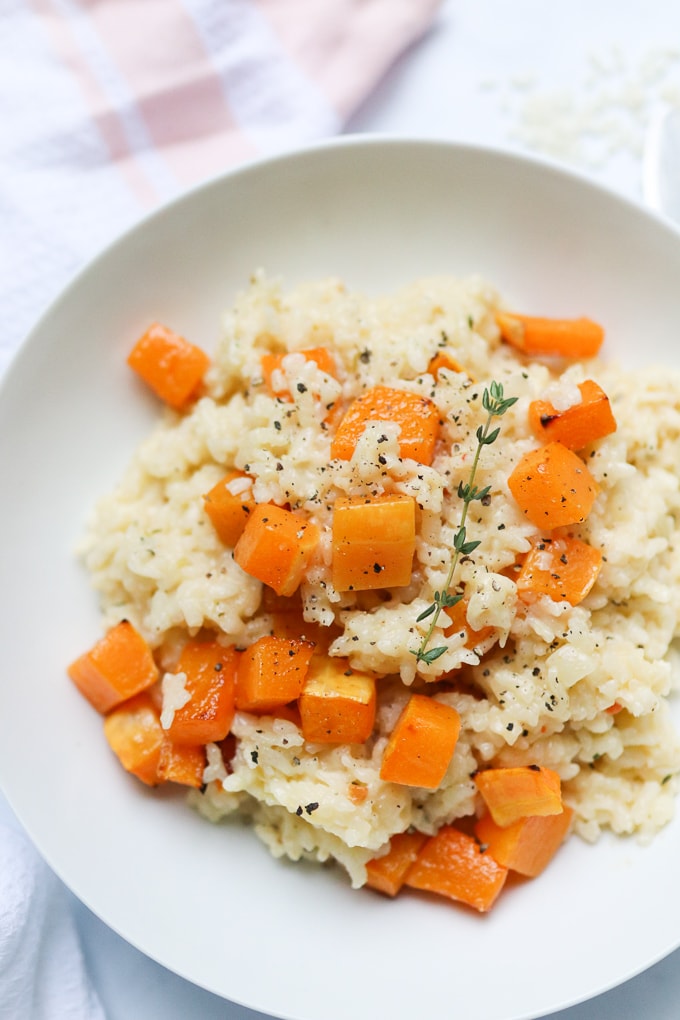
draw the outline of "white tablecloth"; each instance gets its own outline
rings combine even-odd
[[[233,157],[281,148],[340,130],[433,136],[538,152],[559,160],[631,198],[641,198],[642,152],[647,122],[661,105],[680,105],[680,7],[665,0],[603,0],[598,4],[583,0],[557,5],[531,0],[478,0],[474,3],[445,0],[424,39],[419,25],[402,25],[379,60],[372,53],[369,73],[355,92],[320,76],[300,107],[301,65],[314,78],[302,20],[294,44],[299,66],[286,69],[287,94],[280,97],[279,119],[270,116],[255,92],[240,88],[240,113],[251,129],[236,140]],[[55,113],[54,132],[44,131],[41,151],[31,150],[30,124],[25,121],[31,87],[30,68],[21,63],[26,34],[39,29],[24,17],[28,9],[47,15],[58,38],[60,17],[71,18],[72,44],[87,48],[88,23],[78,17],[78,0],[6,0],[4,16],[17,32],[0,40],[4,70],[0,79],[4,121],[21,133],[13,155],[26,161],[26,178],[15,194],[16,180],[0,172],[0,201],[6,243],[0,242],[0,270],[5,282],[5,329],[0,341],[0,370],[60,283],[94,251],[139,214],[145,200],[163,199],[192,176],[192,148],[175,147],[171,177],[149,148],[141,162],[127,161],[137,197],[133,200],[111,184],[109,199],[116,204],[117,220],[91,208],[87,234],[65,199],[65,182],[56,173],[41,178],[41,166],[68,130]],[[109,1020],[183,1020],[187,1017],[245,1020],[259,1015],[196,988],[139,954],[86,910],[51,875],[36,864],[38,879],[76,924],[65,933],[66,945],[82,946],[82,964]],[[680,951],[618,989],[555,1015],[562,1020],[676,1020],[680,1014]],[[41,203],[62,202],[59,260],[41,234]],[[98,87],[116,95],[126,88],[113,65],[98,64],[89,84],[91,101],[96,104]],[[71,136],[71,145],[81,148],[83,174],[98,172],[101,159],[91,138]],[[142,124],[131,118],[119,143],[143,153]],[[54,1020],[89,1020],[99,1015],[95,999],[82,1003],[81,1011]],[[229,47],[229,18],[210,22],[212,45],[218,37]],[[12,252],[6,239],[22,217],[26,247]],[[223,0],[222,11],[246,18],[250,4],[241,0]],[[22,832],[6,801],[0,796],[0,823]],[[185,0],[199,20],[209,9],[208,1]],[[244,51],[239,55],[241,72],[249,56],[251,72],[259,73],[255,56]],[[261,0],[258,16],[272,16],[273,0]],[[6,1011],[0,1001],[1,1020],[32,1020]],[[55,104],[68,84],[55,78]],[[67,39],[44,39],[44,45],[67,45]],[[393,64],[411,31],[414,40]],[[436,2],[423,6],[422,14],[435,12]],[[291,3],[302,15],[305,0]],[[144,0],[148,15],[156,0]]]

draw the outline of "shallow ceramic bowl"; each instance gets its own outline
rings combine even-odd
[[[293,1020],[411,1020],[418,1016],[455,1016],[471,1020],[517,1020],[547,1013],[601,992],[652,964],[680,943],[679,823],[673,823],[648,847],[608,837],[592,848],[573,838],[541,878],[507,890],[489,916],[413,895],[394,901],[351,890],[339,871],[274,861],[251,831],[236,824],[211,826],[186,807],[182,798],[148,790],[121,771],[103,740],[100,719],[67,680],[64,667],[100,633],[96,602],[73,551],[92,501],[111,487],[158,412],[154,400],[142,394],[124,361],[131,344],[151,319],[161,319],[209,350],[219,335],[221,314],[258,266],[290,283],[333,274],[352,287],[382,292],[429,273],[482,274],[516,307],[552,315],[589,314],[607,327],[606,355],[632,365],[654,360],[678,366],[680,235],[641,209],[551,165],[503,153],[437,142],[357,138],[250,165],[193,191],[141,223],[82,272],[37,326],[10,369],[0,395],[1,559],[0,779],[9,800],[40,851],[69,887],[105,922],[149,956],[199,985],[256,1009]]]

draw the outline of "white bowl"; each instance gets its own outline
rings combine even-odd
[[[675,821],[647,848],[625,839],[605,838],[594,848],[572,839],[541,878],[508,890],[488,917],[411,895],[395,902],[350,890],[338,871],[274,861],[248,828],[209,825],[173,796],[147,790],[120,770],[104,743],[100,720],[67,680],[64,667],[99,634],[96,602],[72,551],[94,498],[109,489],[156,416],[155,401],[143,399],[124,362],[131,343],[151,319],[162,319],[209,350],[219,334],[221,314],[256,266],[293,283],[332,274],[365,291],[387,290],[429,273],[482,274],[515,306],[548,314],[587,314],[606,325],[608,355],[632,364],[655,360],[678,365],[680,235],[638,207],[552,165],[503,153],[438,142],[347,139],[230,172],[169,205],[123,237],[81,274],[43,318],[13,363],[0,394],[1,583],[0,777],[8,799],[44,857],[77,896],[124,938],[175,972],[214,992],[261,1011],[297,1020],[358,1020],[453,1015],[470,1020],[517,1020],[547,1013],[611,988],[662,957],[680,944],[680,825]]]

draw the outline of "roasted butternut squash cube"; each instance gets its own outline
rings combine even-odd
[[[331,444],[331,457],[347,460],[351,459],[357,442],[370,422],[394,422],[400,426],[399,444],[401,456],[427,464],[432,462],[440,425],[439,411],[433,401],[426,397],[410,391],[381,386],[375,386],[356,399],[347,410],[341,420]]]
[[[222,542],[226,545],[233,548],[243,532],[249,516],[256,506],[252,491],[252,479],[241,471],[230,471],[204,496],[204,508]]]
[[[609,398],[602,388],[593,380],[588,379],[577,385],[581,395],[581,401],[559,411],[548,400],[536,400],[529,405],[529,424],[533,431],[543,442],[558,441],[572,450],[579,450],[596,441],[616,431],[617,424],[611,409]]]
[[[415,549],[416,529],[415,502],[412,497],[400,494],[388,494],[375,497],[342,497],[336,500],[333,516],[332,541],[332,582],[337,591],[364,590],[404,586],[410,582]]]
[[[298,701],[303,735],[310,742],[326,744],[343,743],[363,743],[370,737],[375,723],[376,707],[376,685],[373,677],[353,669],[346,660],[320,656],[311,660],[308,675],[301,695]]]
[[[210,363],[208,356],[201,349],[160,323],[153,323],[135,344],[127,359],[129,365],[165,403],[177,410],[182,410],[195,396],[204,375]]]
[[[426,834],[419,832],[406,832],[396,834],[391,838],[388,852],[367,862],[366,866],[367,886],[388,896],[393,897],[397,895],[403,886],[407,875],[428,838]]]
[[[519,819],[507,826],[500,826],[493,819],[490,813],[483,816],[475,825],[475,836],[499,864],[527,877],[536,877],[547,867],[568,834],[574,811],[566,805],[560,813],[546,816],[529,816]]]
[[[436,789],[444,777],[453,756],[460,731],[461,719],[456,709],[429,696],[413,694],[398,719],[386,746],[379,776],[385,781],[429,789]]]
[[[302,692],[315,646],[312,642],[289,638],[266,635],[256,641],[241,654],[236,679],[236,705],[239,710],[256,713],[266,713],[296,700]]]
[[[478,772],[475,777],[475,783],[493,819],[498,825],[507,826],[526,816],[542,816],[558,814],[562,812],[561,781],[559,775],[551,769],[536,765],[502,768],[491,768]]]
[[[185,644],[174,671],[185,676],[184,689],[188,697],[186,703],[175,709],[167,731],[168,738],[174,743],[182,745],[203,745],[210,742],[218,742],[227,736],[235,713],[235,680],[239,654],[233,646],[225,647],[214,641],[191,639]]]
[[[142,637],[129,621],[122,621],[110,629],[93,647],[70,664],[67,670],[69,677],[80,691],[100,713],[104,714],[140,692],[149,688],[157,681],[159,673],[150,648]]]
[[[495,318],[503,339],[526,354],[539,356],[546,355],[574,358],[585,358],[594,357],[599,351],[604,339],[604,330],[599,324],[585,317],[570,319],[559,319],[528,315],[512,312],[497,312]]]
[[[199,789],[203,783],[203,775],[206,764],[206,754],[204,745],[188,746],[176,745],[166,738],[161,746],[157,773],[159,781],[166,781]]]
[[[161,750],[165,737],[161,724],[158,711],[151,696],[146,692],[142,692],[112,710],[104,720],[104,733],[107,741],[126,771],[130,772],[147,785],[154,786],[160,781],[158,774]]]
[[[481,912],[487,912],[500,894],[507,877],[508,869],[498,863],[491,854],[483,852],[475,839],[452,826],[443,826],[436,834],[428,839],[406,875],[405,884],[409,887],[434,893],[466,904]]]
[[[582,522],[588,516],[598,492],[598,485],[583,461],[571,450],[559,442],[550,442],[545,446],[529,452],[522,457],[510,475],[508,481],[509,488],[521,510],[532,523],[542,530],[549,530]]]
[[[270,587],[279,595],[290,596],[296,591],[302,581],[316,551],[320,536],[319,527],[298,514],[278,506],[260,504],[251,512],[243,532],[234,549],[234,559],[244,571]]]
[[[517,589],[521,597],[527,601],[544,594],[555,602],[566,601],[575,606],[587,596],[599,575],[603,560],[601,551],[586,543],[571,537],[542,539],[534,545],[528,554],[516,578]]]

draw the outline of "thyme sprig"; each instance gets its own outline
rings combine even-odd
[[[450,590],[457,565],[461,556],[469,555],[481,544],[479,540],[468,541],[466,527],[468,509],[473,502],[483,500],[489,495],[490,486],[479,488],[474,484],[482,449],[494,443],[500,434],[500,426],[491,428],[494,419],[502,417],[516,401],[516,397],[505,398],[502,384],[493,380],[489,387],[484,389],[482,403],[487,413],[486,421],[476,431],[477,444],[467,483],[459,482],[457,493],[463,504],[459,525],[454,538],[452,556],[444,587],[441,591],[435,591],[432,604],[417,617],[417,622],[433,617],[417,651],[413,652],[418,662],[431,664],[447,651],[447,646],[428,647],[442,611],[455,606],[463,597],[461,593],[452,594]]]

